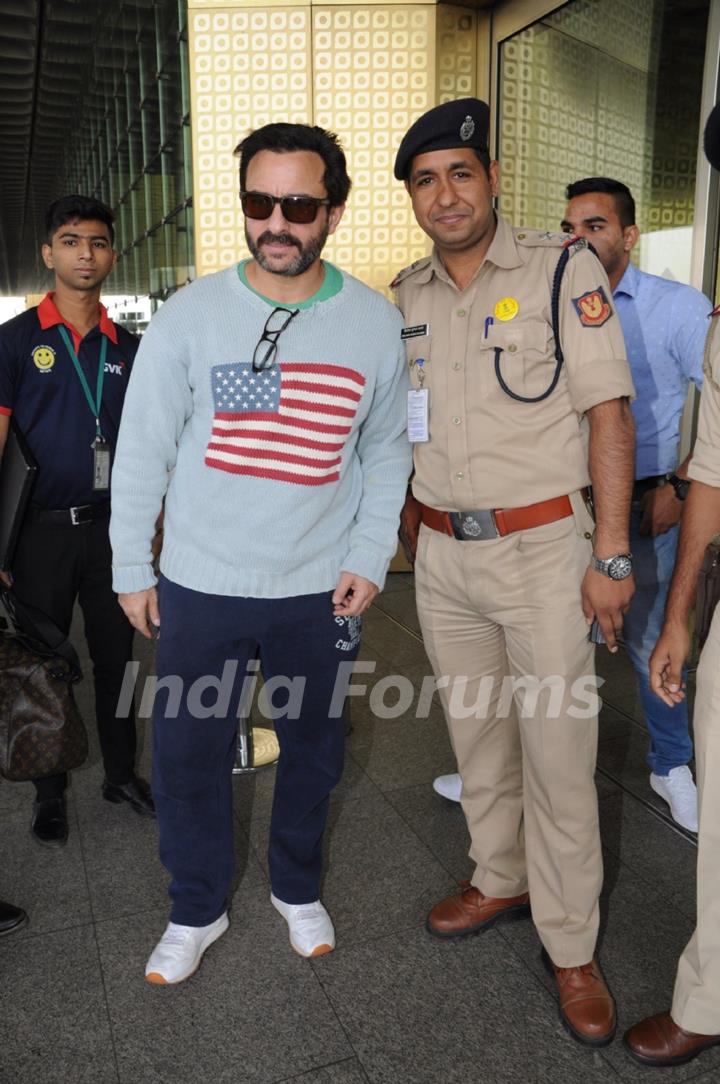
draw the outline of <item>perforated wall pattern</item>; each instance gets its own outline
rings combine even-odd
[[[353,187],[345,217],[325,250],[328,258],[378,289],[385,290],[398,269],[425,254],[430,244],[413,219],[409,197],[391,173],[396,149],[409,124],[438,101],[473,93],[475,78],[475,15],[464,9],[405,4],[401,5],[211,8],[195,0],[190,15],[190,57],[193,98],[193,131],[197,272],[203,275],[226,266],[247,253],[238,199],[238,167],[232,151],[246,131],[277,119],[316,123],[338,133],[346,150]]]
[[[193,90],[193,138],[197,271],[200,276],[229,265],[245,252],[243,222],[238,199],[238,164],[232,151],[248,131],[276,119],[307,122],[311,114],[310,57],[310,8],[260,8],[246,7],[241,10],[191,11],[191,71]]]

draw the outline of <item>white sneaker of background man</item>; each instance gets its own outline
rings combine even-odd
[[[452,773],[436,777],[433,783],[433,788],[438,794],[447,799],[454,802],[460,802],[462,789],[462,781],[459,773]]]
[[[674,767],[667,775],[650,774],[650,784],[653,790],[669,804],[672,818],[678,825],[696,834],[698,830],[698,812],[697,789],[688,765]]]

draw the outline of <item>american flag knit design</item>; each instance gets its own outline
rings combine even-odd
[[[350,432],[365,385],[365,377],[355,370],[335,364],[304,363],[283,363],[256,374],[249,363],[224,364],[212,367],[211,375],[214,410],[212,435],[205,454],[205,465],[224,471],[304,485],[322,485],[338,480],[343,447]]]

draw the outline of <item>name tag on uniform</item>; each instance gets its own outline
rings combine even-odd
[[[91,446],[93,453],[93,492],[100,491],[109,490],[110,480],[110,448],[108,442],[101,437],[97,437],[93,442]]]
[[[429,441],[428,420],[429,414],[428,409],[429,393],[427,388],[410,389],[407,394],[407,407],[408,439],[412,443]]]
[[[412,338],[427,336],[429,333],[429,324],[422,324],[404,327],[401,332],[401,340],[405,341]]]

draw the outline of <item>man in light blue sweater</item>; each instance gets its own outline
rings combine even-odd
[[[322,840],[330,792],[341,776],[344,738],[342,703],[349,667],[359,648],[360,618],[384,584],[412,460],[405,432],[407,382],[399,314],[384,298],[320,258],[324,244],[341,220],[350,186],[343,151],[333,134],[306,125],[272,124],[253,132],[240,145],[240,193],[251,260],[195,282],[171,298],[154,317],[139,350],[125,404],[113,476],[112,539],[115,589],[131,623],[147,637],[161,625],[157,656],[158,679],[179,674],[184,688],[179,706],[161,693],[155,706],[153,787],[160,830],[160,855],[171,876],[171,921],[145,967],[148,982],[179,983],[195,972],[207,947],[225,932],[233,863],[231,778],[240,693],[247,665],[260,652],[265,680],[288,691],[273,713],[280,746],[269,846],[271,901],[288,923],[292,947],[306,957],[333,950],[334,927],[319,898]],[[226,676],[228,661],[234,669],[233,693],[212,718],[199,702],[198,683]],[[151,539],[165,497],[164,543],[158,584],[152,568]]]

